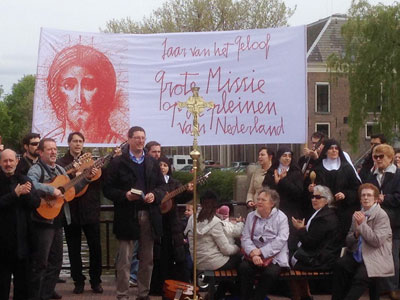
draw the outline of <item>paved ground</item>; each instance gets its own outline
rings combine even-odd
[[[56,290],[62,295],[64,300],[68,300],[73,299],[77,300],[81,299],[90,300],[103,300],[116,299],[115,294],[115,282],[113,276],[102,276],[103,282],[104,293],[99,295],[92,292],[89,284],[86,284],[84,293],[80,295],[76,295],[72,293],[73,287],[73,283],[71,279],[67,279],[67,283],[63,284],[57,284]],[[331,296],[329,295],[314,295],[314,300],[330,300]],[[130,295],[132,300],[136,298],[135,297],[137,290],[136,288],[130,288]],[[275,296],[270,296],[270,300],[287,300],[290,298]],[[151,296],[151,300],[161,300],[161,297]],[[364,300],[370,299],[369,298],[366,293],[361,299]],[[381,297],[381,299],[390,299],[386,297]]]

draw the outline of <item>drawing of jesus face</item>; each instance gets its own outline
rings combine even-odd
[[[50,67],[47,80],[48,96],[53,107],[57,118],[60,122],[65,136],[69,132],[78,131],[84,134],[88,142],[102,142],[109,140],[115,135],[110,126],[109,122],[110,114],[117,105],[119,100],[116,97],[116,74],[113,66],[110,60],[101,52],[92,47],[79,44],[68,48],[65,48],[56,55]]]
[[[66,100],[67,106],[66,114],[67,121],[72,130],[77,131],[84,129],[88,129],[90,126],[90,116],[95,113],[93,102],[98,89],[94,75],[90,74],[89,70],[80,66],[72,66],[67,68],[63,74],[61,74],[61,82],[60,91]]]

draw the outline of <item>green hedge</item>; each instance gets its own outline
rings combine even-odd
[[[233,197],[234,181],[237,174],[232,171],[224,171],[214,170],[210,175],[206,183],[198,186],[198,193],[200,196],[207,190],[211,190],[215,192],[218,196],[220,202],[228,202],[232,201]],[[177,171],[173,173],[173,177],[178,180],[183,184],[187,183],[193,179],[193,174],[188,172],[183,172]]]

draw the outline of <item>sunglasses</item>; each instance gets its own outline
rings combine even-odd
[[[32,142],[30,143],[29,144],[29,145],[34,146],[38,146],[39,144],[39,142]]]
[[[379,154],[381,155],[373,155],[373,159],[377,160],[378,159],[383,159],[384,158],[384,154]]]
[[[312,199],[316,199],[319,200],[322,198],[326,198],[320,195],[313,195]]]

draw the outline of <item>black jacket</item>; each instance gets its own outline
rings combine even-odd
[[[283,211],[287,216],[290,222],[291,217],[293,216],[296,218],[302,218],[302,203],[303,181],[301,171],[296,167],[290,167],[288,172],[286,176],[279,181],[276,186],[274,178],[274,173],[275,169],[270,168],[265,176],[263,183],[263,186],[266,186],[277,191],[280,197],[279,209]]]
[[[312,220],[308,230],[304,229],[299,230],[298,234],[301,246],[294,255],[298,261],[295,266],[295,269],[306,270],[327,270],[331,269],[333,265],[339,257],[341,245],[339,241],[340,237],[339,232],[339,221],[334,211],[326,205],[322,208]]]
[[[329,171],[324,168],[322,161],[319,162],[313,169],[316,173],[316,185],[323,185],[329,187],[334,197],[336,193],[342,192],[345,196],[344,200],[334,201],[333,205],[335,206],[337,215],[340,222],[341,232],[343,239],[343,243],[351,224],[353,212],[360,208],[360,204],[357,193],[360,183],[351,165],[344,159],[342,159],[340,169]],[[311,180],[307,177],[307,187]]]
[[[17,184],[23,184],[30,180],[26,176],[17,174],[10,177],[7,177],[1,169],[0,172],[0,259],[6,259],[17,256],[20,259],[27,258],[30,252],[30,215],[31,211],[40,206],[40,199],[38,196],[36,191],[32,185],[31,193],[18,197],[14,191]]]
[[[26,176],[30,168],[34,163],[32,160],[25,156],[24,156],[22,157],[21,157],[18,163],[15,173],[18,174],[24,175]]]
[[[371,173],[368,177],[366,181],[367,183],[371,183],[377,187],[384,196],[384,200],[381,204],[381,206],[385,211],[388,215],[390,220],[392,230],[393,238],[400,239],[400,169],[396,169],[396,173],[385,173],[383,183],[381,187],[379,185],[375,175]]]
[[[104,195],[109,199],[114,202],[114,224],[113,231],[117,238],[121,240],[137,240],[139,236],[138,209],[139,205],[143,206],[143,200],[128,201],[126,197],[126,192],[135,187],[138,180],[138,176],[134,167],[134,162],[131,160],[128,147],[123,150],[122,155],[115,158],[111,162],[107,170],[107,174],[103,190]],[[150,215],[154,237],[158,237],[162,235],[162,219],[159,205],[165,194],[166,187],[165,182],[160,170],[158,162],[152,157],[146,156],[144,160],[145,176],[145,181],[146,189],[143,194],[151,192],[155,195],[155,201],[150,204],[144,204]]]
[[[81,196],[76,198],[69,203],[70,210],[71,214],[71,224],[85,225],[88,224],[98,223],[100,219],[100,197],[102,176],[97,180],[90,183],[86,192]],[[57,164],[61,165],[63,167],[73,162],[74,158],[68,151],[63,157],[57,160]],[[70,176],[71,179],[75,176]]]

